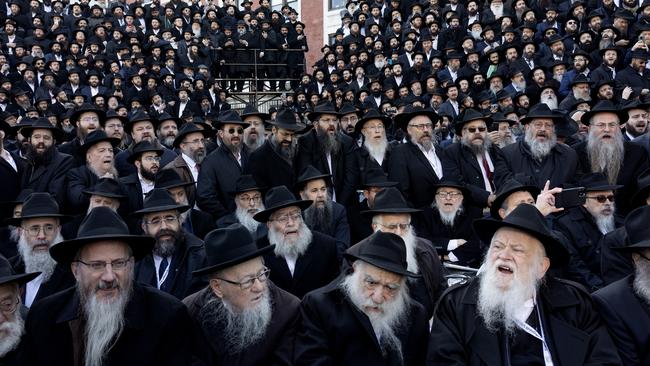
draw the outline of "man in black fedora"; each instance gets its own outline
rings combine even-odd
[[[647,155],[642,146],[623,140],[621,125],[627,121],[628,113],[616,107],[609,101],[600,101],[592,109],[581,116],[581,122],[589,128],[589,133],[586,141],[574,146],[579,158],[580,169],[583,173],[600,172],[604,174],[611,185],[617,184],[624,186],[615,193],[617,207],[622,214],[629,212],[629,202],[631,197],[637,190],[636,179],[642,172],[650,166],[650,162]]]
[[[35,301],[67,288],[75,283],[68,267],[57,264],[47,250],[65,239],[61,234],[61,224],[70,218],[60,213],[58,204],[49,194],[42,192],[31,193],[23,205],[20,217],[7,220],[8,224],[21,227],[20,236],[18,240],[18,255],[10,259],[13,268],[18,273],[41,272],[39,276],[25,284],[23,295],[23,303],[30,308]]]
[[[564,117],[550,110],[546,104],[540,103],[531,108],[528,114],[519,121],[524,127],[525,134],[523,139],[502,149],[502,154],[496,161],[494,177],[497,188],[514,175],[519,173],[533,177],[536,186],[541,189],[549,179],[551,187],[557,187],[563,184],[574,182],[578,165],[578,158],[574,150],[565,145],[558,144],[555,129],[556,124],[563,123]]]
[[[259,112],[253,105],[247,104],[241,114],[242,120],[249,125],[244,130],[243,142],[247,145],[251,152],[263,145],[266,140],[264,125],[266,121],[270,120],[270,114]]]
[[[76,127],[76,137],[70,141],[63,144],[58,148],[60,152],[73,156],[78,167],[86,163],[85,153],[80,150],[86,139],[91,132],[102,129],[101,124],[105,118],[105,112],[93,104],[84,103],[79,107],[75,108],[70,117],[70,124]]]
[[[303,200],[312,200],[312,205],[304,210],[303,215],[304,221],[311,230],[320,232],[336,239],[339,250],[341,254],[350,246],[350,228],[347,219],[346,207],[332,200],[332,197],[328,189],[331,185],[331,175],[320,172],[314,166],[308,165],[301,173],[298,177],[294,189]]]
[[[205,251],[202,240],[184,230],[181,224],[181,214],[188,210],[191,206],[178,204],[166,189],[159,188],[151,191],[144,202],[143,208],[133,214],[141,220],[142,233],[155,239],[155,244],[151,254],[146,256],[135,267],[135,278],[137,282],[153,286],[176,297],[180,300],[202,288],[206,284],[203,278],[191,276],[193,271],[203,266],[205,262]]]
[[[210,282],[208,286],[183,300],[201,333],[200,337],[204,338],[208,345],[201,348],[201,357],[206,364],[233,365],[257,365],[261,364],[288,365],[292,364],[293,348],[298,322],[299,299],[275,285],[269,278],[271,270],[265,266],[263,255],[273,250],[274,245],[258,248],[249,230],[239,224],[233,225],[213,231],[206,238],[207,261],[205,267],[194,271],[194,276],[207,276]]]
[[[267,227],[253,218],[255,214],[265,209],[263,198],[263,188],[256,183],[252,175],[244,174],[239,177],[234,191],[230,193],[234,198],[236,208],[234,212],[220,218],[217,222],[218,228],[224,228],[236,223],[240,224],[247,228],[253,237],[257,240],[267,235],[268,231]]]
[[[161,166],[161,161],[163,153],[162,149],[157,147],[149,141],[145,140],[134,145],[131,150],[128,158],[128,162],[136,167],[136,172],[120,178],[119,181],[123,188],[124,193],[127,195],[127,214],[134,212],[142,208],[145,195],[155,188],[155,177]]]
[[[197,184],[197,201],[199,208],[212,215],[215,220],[231,212],[236,208],[233,199],[228,193],[234,190],[238,178],[247,168],[249,164],[249,149],[243,141],[244,130],[249,124],[244,122],[236,111],[229,110],[221,113],[218,118],[219,124],[219,130],[218,134],[221,144],[218,148],[207,156],[201,166],[201,170]]]
[[[194,201],[188,199],[188,190],[194,188],[194,182],[184,182],[174,169],[163,169],[156,174],[155,179],[154,188],[162,188],[167,190],[173,198],[176,203],[180,205],[189,205],[193,207],[191,208],[180,215],[183,229],[187,232],[193,234],[202,240],[208,233],[217,227],[211,215],[195,208],[193,206]]]
[[[4,226],[0,227],[0,253],[7,258],[11,258],[18,254],[17,250],[17,246],[21,233],[21,227],[11,224],[9,224]],[[0,204],[0,211],[4,218],[17,218],[21,215],[23,204],[34,191],[30,189],[23,189],[13,201],[5,201]]]
[[[299,138],[294,170],[298,175],[310,164],[320,171],[331,175],[333,192],[332,197],[334,201],[346,205],[351,204],[359,178],[355,152],[356,145],[352,138],[338,131],[339,119],[339,114],[332,103],[320,103],[308,115],[309,120],[313,123],[314,128],[309,132]]]
[[[361,200],[359,204],[348,208],[351,212],[348,214],[351,232],[351,242],[355,244],[373,233],[371,218],[359,213],[373,208],[375,200],[376,194],[388,187],[393,187],[397,186],[397,182],[388,181],[387,175],[382,168],[372,168],[365,171],[362,176],[361,187],[363,197],[358,198]]]
[[[45,118],[41,118],[32,124],[22,128],[20,132],[29,142],[26,156],[27,164],[25,171],[22,178],[22,188],[27,188],[32,189],[36,192],[49,192],[56,200],[60,207],[65,207],[67,186],[66,185],[66,173],[75,166],[74,158],[70,155],[58,152],[56,145],[56,141],[61,141],[63,134],[62,130],[54,126]]]
[[[248,167],[246,174],[252,174],[255,180],[260,186],[267,187],[273,187],[283,185],[291,188],[295,182],[295,178],[297,174],[294,167],[294,159],[296,155],[297,137],[296,135],[307,128],[299,119],[298,115],[288,108],[281,108],[277,113],[275,119],[270,121],[272,134],[262,146],[251,153]]]
[[[140,285],[134,279],[134,264],[150,253],[156,241],[152,237],[130,235],[127,226],[116,213],[106,207],[97,207],[89,213],[81,226],[77,237],[51,248],[51,255],[59,264],[71,268],[77,285],[41,301],[31,309],[26,321],[25,351],[22,362],[26,365],[79,364],[93,365],[106,364],[128,364],[189,365],[191,360],[190,335],[193,331],[192,322],[183,303],[151,287]]]
[[[351,266],[347,272],[326,286],[306,295],[301,305],[301,321],[295,345],[295,365],[333,364],[344,365],[372,364],[377,365],[424,365],[428,335],[427,315],[422,305],[412,299],[407,288],[407,282],[419,276],[407,270],[406,252],[403,240],[397,234],[377,232],[349,249],[345,255]]]
[[[466,365],[533,364],[621,364],[618,354],[606,329],[602,324],[589,294],[581,287],[571,282],[557,279],[546,272],[551,268],[560,267],[568,262],[568,254],[564,246],[556,240],[546,225],[544,218],[534,206],[522,203],[503,220],[481,219],[474,223],[475,230],[482,240],[490,245],[481,273],[476,277],[446,292],[438,304],[432,327],[427,360],[429,364],[457,363]]]
[[[377,110],[371,109],[355,124],[354,129],[356,135],[361,137],[361,145],[356,151],[359,174],[362,176],[366,170],[373,168],[383,168],[386,172],[388,169],[389,161],[393,144],[389,143],[387,136],[389,127],[392,125],[392,119],[384,115],[380,114]]]
[[[421,214],[421,210],[410,208],[396,187],[388,187],[376,194],[373,207],[366,211],[361,212],[362,215],[371,218],[371,224],[372,232],[386,232],[395,234],[400,236],[405,245],[407,266],[409,271],[419,275],[419,277],[408,282],[409,291],[414,299],[424,306],[429,319],[433,313],[435,304],[446,287],[442,266],[435,248],[429,240],[418,236],[414,227],[417,220],[416,216]],[[358,244],[354,244],[348,252],[355,253]]]
[[[650,266],[649,262],[650,252],[650,233],[648,223],[650,219],[650,207],[644,206],[631,211],[625,222],[625,227],[628,234],[626,246],[615,248],[618,252],[626,253],[631,256],[633,263],[633,273],[595,292],[592,296],[608,329],[624,365],[645,365],[650,363],[650,353],[646,346],[648,342],[648,334],[647,330],[650,325]]]
[[[286,186],[272,187],[266,194],[265,201],[266,209],[259,212],[252,217],[256,220],[267,225],[268,235],[257,241],[260,248],[269,245],[275,245],[274,251],[264,255],[266,265],[271,271],[271,278],[276,285],[300,298],[308,292],[323,286],[338,276],[340,263],[336,240],[329,236],[309,229],[303,219],[303,210],[311,206],[312,200],[297,200]]]
[[[117,171],[114,164],[114,148],[119,144],[120,140],[112,137],[108,137],[103,130],[96,130],[88,134],[85,139],[83,144],[79,147],[77,153],[82,154],[84,164],[67,172],[67,211],[76,214],[84,212],[88,205],[88,197],[82,192],[91,187],[101,178],[108,178],[117,179]]]
[[[624,69],[617,72],[614,78],[616,84],[617,94],[621,92],[625,87],[632,87],[633,92],[629,97],[644,97],[650,93],[650,71],[646,69],[646,65],[648,58],[647,45],[646,48],[638,48],[630,52],[629,64],[624,67]]]

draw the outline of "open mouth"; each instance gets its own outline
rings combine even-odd
[[[47,251],[49,248],[50,247],[46,244],[38,244],[32,247],[32,251]]]
[[[289,231],[285,232],[285,236],[296,235],[297,235],[298,231],[294,230],[293,231]]]
[[[505,265],[501,265],[497,267],[497,268],[500,273],[507,274],[513,274],[513,269],[509,266]]]

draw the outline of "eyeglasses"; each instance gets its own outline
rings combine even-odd
[[[433,124],[431,123],[426,123],[422,124],[410,124],[407,126],[415,128],[419,130],[431,129],[433,128]]]
[[[341,123],[351,123],[358,122],[358,118],[356,117],[342,117],[340,120]]]
[[[92,271],[97,273],[105,271],[106,266],[110,264],[112,271],[120,271],[125,269],[128,265],[132,257],[127,258],[114,260],[110,262],[98,261],[86,262],[79,260],[73,261],[79,263],[80,263],[90,268]]]
[[[603,129],[606,127],[613,130],[619,127],[619,123],[615,122],[606,123],[600,122],[599,123],[595,123],[591,125],[599,129]]]
[[[226,131],[230,134],[234,134],[236,132],[240,135],[242,135],[244,131],[244,129],[240,127],[241,128],[230,128]]]
[[[242,196],[240,196],[239,199],[244,202],[252,202],[256,203],[262,200],[260,195],[251,196],[245,195]]]
[[[484,132],[488,129],[485,127],[467,127],[463,129],[473,134],[474,133],[478,132],[477,131],[482,133],[483,132]]]
[[[377,223],[379,225],[391,231],[394,231],[398,229],[402,231],[408,230],[411,226],[411,224],[409,223],[402,223],[386,225],[385,224]]]
[[[205,145],[205,139],[196,139],[198,140],[189,141],[185,141],[182,143],[197,145]]]
[[[554,129],[554,124],[552,123],[534,122],[532,124],[534,128],[539,129]]]
[[[81,118],[79,121],[88,123],[89,122],[99,123],[99,118],[95,117],[84,117],[86,118]]]
[[[372,130],[377,131],[383,131],[385,128],[383,124],[379,125],[369,126],[364,126],[364,129]]]
[[[287,214],[283,215],[269,221],[274,221],[278,222],[282,224],[286,224],[291,220],[295,222],[301,220],[302,218],[301,212],[294,212],[296,213]]]
[[[0,311],[4,313],[5,314],[13,314],[16,310],[18,306],[21,302],[20,297],[17,296],[12,299],[6,299],[0,302]]]
[[[260,284],[266,282],[269,277],[271,270],[265,267],[260,273],[255,276],[249,277],[239,282],[229,280],[221,278],[216,278],[222,281],[235,285],[239,285],[242,290],[246,290],[252,287],[255,281],[255,280],[259,280]]]
[[[161,161],[161,157],[157,156],[146,156],[148,157],[143,157],[142,160],[149,162],[159,162]]]
[[[47,225],[40,226],[36,225],[25,228],[22,229],[26,230],[31,236],[37,236],[41,231],[42,230],[45,235],[49,235],[53,234],[57,226],[49,224],[45,224]]]
[[[178,220],[178,216],[170,215],[168,215],[161,218],[162,217],[157,217],[151,220],[145,222],[146,225],[154,226],[158,226],[161,225],[163,221],[167,224],[170,224]]]
[[[460,192],[437,192],[436,195],[438,197],[445,199],[447,198],[456,199],[462,196],[462,193]]]
[[[613,195],[599,195],[597,196],[589,196],[585,198],[589,199],[593,199],[597,200],[597,202],[601,203],[605,203],[606,201],[613,202],[614,202],[615,198],[615,196]]]

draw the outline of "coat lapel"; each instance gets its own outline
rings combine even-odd
[[[425,168],[430,175],[437,178],[437,176],[431,165],[429,161],[424,154],[419,148],[418,146],[412,143],[409,143],[411,148],[412,152],[420,162],[421,164],[425,166]]]

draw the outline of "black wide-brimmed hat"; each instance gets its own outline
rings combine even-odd
[[[330,102],[324,102],[317,104],[312,112],[307,113],[307,117],[310,121],[315,122],[321,115],[326,114],[333,115],[338,118],[340,115],[333,104]]]
[[[79,147],[79,151],[81,155],[85,158],[85,156],[88,151],[92,146],[102,142],[108,142],[114,147],[120,143],[120,139],[113,137],[108,137],[104,130],[97,129],[89,133],[85,139],[83,144]]]
[[[526,115],[526,116],[520,119],[520,123],[523,125],[527,124],[533,120],[539,118],[548,119],[552,119],[556,124],[563,122],[563,118],[560,114],[556,113],[549,108],[546,104],[542,103],[538,103],[532,107]]]
[[[519,204],[504,220],[486,219],[479,219],[474,221],[473,225],[474,231],[484,243],[489,244],[497,230],[505,227],[517,229],[523,231],[539,240],[544,246],[548,258],[550,259],[551,267],[561,267],[567,264],[569,259],[569,254],[567,250],[550,231],[546,224],[546,220],[534,205],[526,204]]]
[[[13,216],[13,212],[17,204],[18,205],[22,205],[29,197],[34,191],[30,188],[26,188],[21,190],[17,196],[13,201],[6,201],[0,202],[0,211],[8,211],[10,212],[9,216]]]
[[[454,124],[454,128],[456,135],[461,136],[463,127],[466,124],[473,121],[483,120],[487,128],[492,122],[492,118],[485,116],[481,113],[473,109],[469,108],[463,113],[463,117]]]
[[[622,185],[614,185],[610,184],[607,178],[604,174],[600,172],[590,173],[583,175],[579,181],[579,186],[584,187],[586,191],[601,191],[616,190],[623,187]]]
[[[233,124],[242,126],[244,128],[248,127],[251,123],[244,122],[240,116],[236,111],[232,110],[226,110],[218,114],[217,121],[219,126],[222,126],[226,124]]]
[[[591,110],[584,113],[580,119],[583,124],[589,126],[591,118],[599,113],[612,113],[616,114],[619,118],[619,124],[622,124],[626,122],[628,118],[627,111],[622,110],[614,105],[611,101],[607,100],[602,100],[595,104]]]
[[[500,220],[499,211],[505,200],[512,194],[516,192],[525,191],[529,192],[533,196],[534,200],[540,192],[540,189],[536,186],[527,182],[521,182],[520,179],[515,178],[511,178],[506,181],[499,189],[496,193],[496,197],[492,204],[490,208],[490,213],[491,217],[495,219]]]
[[[104,119],[100,119],[100,124],[103,128],[104,127],[107,121],[111,119],[118,119],[122,122],[123,126],[127,124],[129,120],[129,119],[116,113],[114,110],[109,110],[106,114]]]
[[[266,189],[263,187],[259,186],[252,175],[245,174],[240,176],[237,180],[235,186],[235,190],[228,193],[234,196],[235,195],[246,192],[254,191],[256,190],[262,192]]]
[[[639,206],[646,205],[646,200],[650,191],[650,167],[641,173],[637,178],[637,190],[632,197],[631,202],[633,207],[637,207]]]
[[[29,282],[40,275],[41,272],[34,272],[22,274],[16,274],[8,260],[4,256],[0,255],[0,285],[11,283],[15,283],[21,285]]]
[[[365,123],[371,120],[380,120],[384,126],[387,130],[392,123],[392,119],[390,117],[383,115],[374,109],[370,109],[357,123],[355,126],[355,132],[360,133],[363,128]]]
[[[254,239],[248,230],[242,224],[236,223],[227,227],[214,230],[207,234],[204,240],[206,255],[206,267],[196,270],[191,273],[195,276],[199,276],[207,274],[242,263],[254,258],[259,257],[273,250],[276,245],[270,245],[258,248]]]
[[[138,122],[142,122],[146,121],[151,122],[154,127],[154,130],[157,126],[157,119],[153,117],[147,113],[143,111],[139,111],[134,114],[125,125],[124,129],[126,133],[131,133],[133,125]]]
[[[170,120],[174,122],[177,126],[177,128],[181,128],[184,122],[182,119],[173,116],[166,112],[163,112],[163,113],[159,115],[157,121],[158,121],[158,125],[164,121],[168,121]]]
[[[154,188],[147,196],[144,201],[142,209],[134,212],[132,216],[141,216],[145,214],[165,211],[172,210],[176,210],[182,213],[188,210],[191,206],[185,205],[177,204],[167,189],[161,188]]]
[[[250,104],[246,104],[246,105],[241,114],[241,118],[244,119],[248,117],[252,117],[253,116],[261,118],[263,122],[264,121],[270,119],[270,114],[266,113],[259,112],[257,108]]]
[[[363,188],[373,187],[377,187],[381,188],[397,186],[398,182],[389,181],[387,176],[383,169],[379,168],[371,168],[366,170],[363,174],[362,185]]]
[[[492,125],[505,122],[506,124],[507,122],[510,126],[514,126],[518,122],[512,119],[506,118],[505,114],[501,112],[496,112],[498,113],[493,114],[491,118],[492,118]]]
[[[276,114],[275,119],[267,122],[275,127],[295,132],[297,132],[305,130],[308,127],[300,121],[298,115],[288,108],[281,108]]]
[[[353,104],[351,103],[343,103],[339,111],[340,116],[342,116],[353,113],[357,115],[360,119],[363,114],[364,113]]]
[[[119,183],[115,180],[111,178],[100,178],[93,186],[83,191],[84,194],[89,195],[97,195],[99,196],[117,199],[123,199],[127,197],[124,193]]]
[[[360,213],[366,215],[387,214],[408,214],[421,212],[421,210],[409,207],[406,201],[400,192],[396,187],[388,187],[376,194],[374,202],[374,207],[369,210],[363,211]]]
[[[296,182],[294,185],[294,190],[299,191],[303,189],[306,184],[310,181],[320,179],[324,179],[327,185],[331,185],[331,174],[324,174],[317,169],[313,165],[309,165],[303,169]]]
[[[160,169],[156,175],[155,178],[154,188],[169,189],[194,185],[194,182],[187,182],[183,180],[177,172],[173,169]]]
[[[59,206],[55,199],[48,192],[33,192],[23,204],[21,216],[17,218],[10,218],[5,221],[9,225],[20,226],[23,219],[38,218],[45,218],[49,217],[58,219],[62,222],[68,221],[71,216],[60,214],[59,211]]]
[[[351,262],[360,260],[386,271],[403,276],[416,277],[422,277],[407,270],[406,247],[403,239],[396,234],[378,231],[364,239],[347,250],[343,255]]]
[[[647,224],[650,222],[650,206],[645,205],[630,212],[627,216],[624,223],[625,230],[627,234],[626,245],[621,247],[613,247],[612,249],[623,252],[635,252],[650,248],[650,225]]]
[[[441,188],[455,188],[461,191],[464,197],[467,198],[471,193],[466,185],[462,184],[459,180],[450,177],[444,176],[438,183],[432,186],[436,191]]]
[[[429,117],[434,125],[439,119],[438,114],[432,110],[419,107],[413,107],[411,104],[405,107],[404,112],[395,116],[394,118],[396,126],[406,132],[406,127],[411,120],[413,118],[421,115]]]
[[[200,128],[194,123],[186,123],[179,130],[177,135],[174,140],[173,145],[174,148],[178,148],[187,135],[194,133],[198,133],[202,134],[205,138],[209,138],[211,134],[207,130]]]
[[[277,186],[272,188],[266,193],[265,204],[266,209],[255,214],[253,217],[256,221],[264,223],[268,221],[271,215],[276,211],[287,207],[296,206],[303,210],[311,206],[313,202],[312,200],[298,200],[289,190],[286,186]]]
[[[158,156],[162,156],[163,152],[164,152],[162,148],[159,148],[155,146],[150,142],[146,140],[143,140],[134,145],[130,155],[128,156],[127,161],[132,164],[145,152],[155,152]]]
[[[130,246],[136,262],[152,252],[156,240],[152,237],[139,235],[130,235],[128,227],[119,215],[108,207],[96,207],[87,214],[80,226],[76,238],[59,243],[53,246],[49,250],[50,254],[58,263],[67,264],[73,262],[79,250],[84,246],[91,243],[108,240],[114,241],[123,242]]]
[[[105,119],[106,115],[104,111],[98,108],[95,104],[83,103],[82,105],[74,109],[74,111],[70,117],[70,123],[74,125],[78,120],[81,115],[86,112],[92,112],[97,114],[101,124]]]
[[[26,125],[20,129],[20,134],[27,138],[30,138],[34,130],[40,129],[44,129],[52,131],[53,136],[57,141],[61,141],[64,134],[62,130],[54,125],[45,117],[42,117],[37,119],[37,120],[30,124]],[[17,124],[16,127],[20,127]]]
[[[14,134],[14,129],[6,122],[2,119],[0,119],[0,130],[4,132],[5,136],[4,139],[6,139]]]

